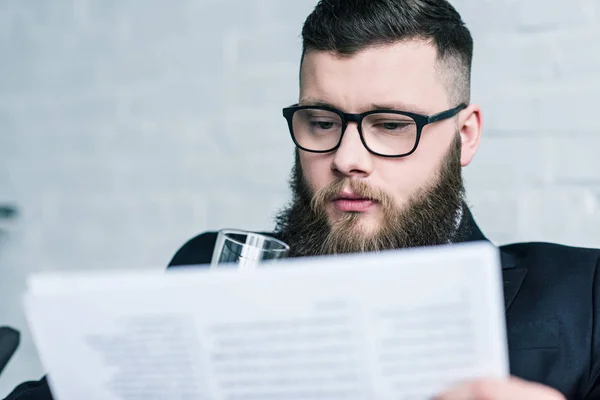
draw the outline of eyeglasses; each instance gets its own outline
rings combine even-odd
[[[393,110],[374,110],[359,114],[350,114],[325,106],[304,106],[294,105],[283,109],[283,115],[287,121],[292,138],[296,146],[304,151],[316,153],[326,153],[336,150],[340,145],[349,122],[356,122],[361,141],[367,150],[373,154],[378,156],[395,158],[408,156],[415,151],[419,143],[423,127],[429,124],[451,118],[467,107],[465,103],[456,107],[430,116],[408,112]]]

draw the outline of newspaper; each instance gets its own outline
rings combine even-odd
[[[498,250],[488,242],[366,254],[292,259],[251,270],[194,267],[158,272],[113,272],[45,273],[30,277],[25,303],[29,323],[55,400],[143,400],[154,399],[260,400],[407,399],[424,400],[461,381],[481,377],[506,378],[508,367],[501,271]]]

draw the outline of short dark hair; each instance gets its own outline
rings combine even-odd
[[[407,40],[418,39],[429,41],[436,47],[438,55],[438,66],[446,85],[450,102],[468,104],[470,100],[471,67],[473,55],[473,40],[459,13],[447,0],[320,0],[311,14],[307,17],[302,30],[303,47],[302,58],[310,50],[335,52],[341,56],[350,56],[368,47],[391,44]]]

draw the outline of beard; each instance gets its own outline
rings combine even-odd
[[[294,257],[379,251],[405,248],[440,245],[464,240],[469,235],[465,227],[459,224],[464,203],[465,193],[460,160],[461,146],[460,136],[457,134],[453,144],[444,158],[433,180],[416,191],[409,199],[405,206],[400,209],[389,194],[381,190],[371,187],[364,181],[346,178],[340,179],[320,190],[315,192],[310,188],[304,177],[297,150],[290,180],[290,187],[292,191],[292,201],[276,215],[274,235],[291,246],[290,256]],[[361,224],[362,213],[356,212],[346,212],[336,221],[330,221],[327,214],[327,207],[342,188],[349,188],[360,197],[375,201],[382,211],[380,226],[373,232],[367,231]]]

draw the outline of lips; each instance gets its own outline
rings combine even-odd
[[[342,212],[366,212],[371,208],[376,205],[377,201],[373,199],[363,196],[348,192],[343,192],[333,198],[332,202],[336,208],[338,210]]]

